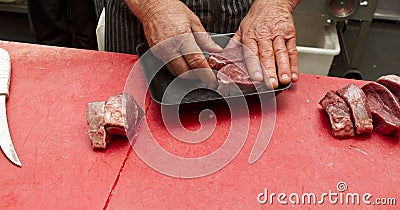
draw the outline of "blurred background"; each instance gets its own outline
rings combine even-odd
[[[304,73],[370,80],[376,80],[379,76],[387,74],[400,74],[400,19],[400,0],[370,0],[366,1],[358,0],[303,0],[294,13],[297,35],[300,69]],[[0,40],[4,40],[31,43],[37,43],[31,31],[31,27],[27,7],[26,0],[0,0]]]

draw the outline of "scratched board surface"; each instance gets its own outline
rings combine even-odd
[[[348,188],[342,193],[372,194],[371,202],[376,198],[400,198],[398,190],[400,185],[399,140],[375,135],[338,140],[331,136],[327,117],[320,109],[318,102],[329,89],[336,89],[352,81],[361,86],[366,82],[308,75],[301,75],[300,81],[289,90],[278,95],[276,121],[271,140],[264,154],[253,164],[248,163],[249,154],[259,130],[261,119],[260,110],[255,103],[249,109],[251,125],[243,148],[227,166],[210,175],[193,179],[180,179],[161,174],[144,163],[126,141],[120,139],[113,143],[109,149],[103,152],[92,152],[86,135],[85,108],[87,102],[106,100],[108,96],[122,91],[132,65],[136,60],[135,56],[4,42],[0,42],[0,46],[9,50],[12,60],[13,70],[10,99],[7,103],[11,135],[23,164],[23,168],[17,168],[3,157],[0,162],[1,173],[0,208],[15,209],[30,209],[34,203],[39,209],[60,209],[64,208],[81,209],[211,209],[247,209],[288,207],[293,204],[279,204],[277,197],[278,193],[293,194],[313,193],[319,196],[330,191],[338,192],[337,183]],[[210,138],[198,144],[186,144],[178,141],[168,133],[161,119],[160,106],[148,99],[142,72],[132,72],[135,82],[131,88],[135,89],[134,97],[146,111],[146,121],[135,141],[147,142],[153,138],[167,151],[174,155],[191,158],[203,156],[211,153],[222,145],[232,122],[228,111],[223,107],[216,108],[217,128]],[[198,110],[181,113],[182,124],[188,129],[194,131],[199,129]],[[353,205],[329,204],[329,200],[325,200],[325,205],[293,205],[305,208],[315,207],[328,209],[337,208],[354,209]],[[360,208],[376,208],[376,205],[364,205]],[[259,202],[271,195],[264,206]],[[239,122],[239,126],[246,127]]]
[[[18,154],[22,162],[22,168],[18,168],[10,163],[4,155],[0,155],[0,209],[58,209],[102,209],[107,201],[123,162],[130,148],[126,140],[118,140],[108,149],[104,151],[92,151],[86,131],[86,103],[106,100],[108,96],[123,91],[124,83],[137,56],[128,55],[34,45],[0,41],[0,47],[8,50],[12,61],[12,71],[10,91],[10,96],[7,102],[7,112],[11,136]]]
[[[252,165],[247,162],[260,125],[260,110],[255,103],[250,105],[251,126],[243,148],[235,159],[224,168],[208,176],[192,179],[180,179],[159,173],[143,162],[133,149],[129,155],[109,204],[109,209],[154,209],[161,206],[168,209],[248,209],[274,209],[293,206],[305,208],[332,209],[376,208],[379,198],[387,198],[386,203],[392,198],[397,198],[397,208],[400,197],[399,191],[400,183],[400,148],[399,139],[380,136],[375,133],[369,136],[356,137],[343,140],[339,140],[332,137],[327,115],[322,111],[318,103],[328,90],[335,90],[351,82],[361,86],[366,82],[310,75],[301,75],[300,80],[289,90],[277,95],[277,111],[275,128],[270,142],[263,156]],[[220,120],[214,134],[210,138],[198,145],[186,144],[178,141],[168,133],[161,121],[160,106],[153,102],[147,108],[147,125],[150,129],[141,129],[137,141],[148,141],[153,138],[167,151],[178,156],[192,158],[210,154],[221,146],[230,126],[229,110],[221,109],[217,115]],[[198,111],[189,110],[182,115],[182,122],[188,130],[199,130]],[[302,202],[302,194],[315,193],[317,204],[292,204],[288,201],[291,193],[299,196],[298,203]],[[365,203],[361,200],[360,205],[346,205],[346,196],[356,192],[362,200],[364,195],[368,198]],[[280,205],[277,199],[278,193],[285,193],[286,197]],[[321,196],[332,191],[331,202],[328,196]],[[390,207],[395,210],[393,205],[382,205],[378,207]],[[141,76],[138,72],[136,76],[140,81]],[[296,203],[296,197],[291,198]],[[341,201],[339,195],[344,196]],[[353,202],[350,196],[349,203]],[[308,202],[307,197],[303,201]],[[323,200],[323,204],[317,203]]]

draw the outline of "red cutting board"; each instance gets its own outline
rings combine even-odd
[[[277,112],[274,132],[270,144],[261,158],[253,164],[248,164],[248,157],[255,140],[261,117],[259,108],[253,103],[250,108],[250,130],[243,148],[235,159],[224,168],[208,176],[192,179],[174,178],[158,173],[143,162],[124,140],[116,141],[104,152],[91,151],[86,132],[85,106],[87,102],[106,100],[108,96],[122,91],[126,79],[137,57],[128,55],[4,42],[0,42],[0,46],[9,50],[12,60],[11,97],[7,103],[11,134],[15,146],[23,164],[22,168],[15,167],[5,159],[0,159],[1,176],[0,208],[19,209],[29,209],[33,207],[40,209],[160,209],[251,209],[288,207],[279,203],[260,205],[256,196],[267,188],[270,193],[314,193],[319,195],[330,190],[335,191],[337,183],[344,182],[348,185],[347,193],[371,193],[374,197],[400,198],[399,192],[400,182],[400,147],[398,138],[389,138],[376,135],[340,140],[335,139],[331,136],[327,117],[320,109],[318,102],[329,89],[336,89],[352,81],[360,85],[366,82],[308,75],[301,75],[300,81],[289,90],[281,93],[277,98]],[[217,128],[210,138],[198,145],[186,144],[177,141],[166,131],[160,115],[160,106],[144,97],[146,87],[141,71],[135,71],[132,76],[137,82],[133,84],[134,96],[146,111],[146,123],[151,130],[141,129],[135,141],[148,141],[151,133],[163,148],[174,154],[186,157],[195,157],[209,154],[221,145],[231,123],[228,110],[219,108]],[[293,205],[305,208],[348,209],[385,207],[373,205],[327,205]],[[199,128],[197,111],[188,111],[182,114],[183,124],[190,130]]]
[[[137,56],[121,54],[43,46],[0,41],[0,47],[9,51],[12,63],[12,71],[10,91],[10,96],[7,102],[7,113],[11,136],[18,155],[22,162],[22,168],[18,168],[9,162],[4,155],[0,154],[0,209],[101,209],[105,206],[130,147],[126,140],[116,140],[106,151],[92,151],[87,134],[87,130],[85,114],[87,102],[104,101],[111,95],[122,92],[124,87],[125,81],[133,65],[137,61]]]
[[[282,92],[277,98],[277,111],[275,129],[270,143],[262,157],[252,165],[247,162],[258,131],[261,115],[256,103],[250,103],[250,111],[251,125],[245,145],[236,158],[224,168],[208,176],[191,179],[176,178],[159,173],[144,163],[134,151],[130,152],[129,157],[121,172],[121,176],[117,184],[109,204],[109,209],[262,209],[277,209],[290,206],[305,208],[330,209],[352,209],[357,208],[368,209],[389,207],[398,209],[400,181],[400,149],[399,138],[382,137],[374,133],[369,136],[357,137],[341,140],[331,137],[328,118],[317,103],[329,89],[335,90],[351,82],[360,86],[366,82],[310,75],[301,75],[300,80],[290,90]],[[147,107],[146,122],[149,129],[142,129],[135,141],[148,141],[153,137],[167,152],[184,157],[197,157],[210,154],[221,146],[230,127],[229,110],[219,110],[217,128],[210,138],[198,145],[186,144],[178,141],[169,134],[161,120],[160,106],[152,101]],[[269,195],[283,193],[288,196],[292,193],[301,196],[305,193],[313,193],[319,198],[324,193],[339,193],[337,186],[342,187],[347,186],[347,190],[343,191],[341,195],[346,196],[350,193],[356,193],[360,196],[370,193],[373,197],[366,200],[376,204],[376,198],[397,198],[397,206],[385,205],[351,205],[341,204],[332,197],[332,203],[326,199],[322,205],[279,204],[275,195],[273,203],[260,204],[257,199],[258,195],[268,189]],[[190,110],[182,114],[182,121],[188,129],[194,130],[199,128],[198,111]],[[142,77],[140,72],[133,72],[139,82]]]

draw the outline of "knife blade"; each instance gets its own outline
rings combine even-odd
[[[22,165],[18,157],[13,145],[9,131],[8,123],[7,119],[6,110],[6,100],[9,95],[9,89],[11,69],[10,58],[9,53],[4,49],[0,48],[0,146],[2,150],[5,155],[10,161],[16,165],[21,167]]]

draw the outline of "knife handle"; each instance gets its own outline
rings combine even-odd
[[[10,77],[11,71],[11,66],[9,53],[4,49],[0,48],[0,95],[4,95],[8,96],[9,94]]]

